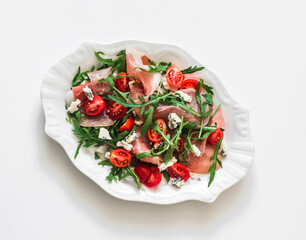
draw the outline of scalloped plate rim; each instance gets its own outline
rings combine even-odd
[[[81,50],[84,46],[85,48],[89,45],[94,45],[109,46],[116,45],[121,43],[144,44],[148,44],[161,45],[167,47],[173,47],[179,51],[182,51],[195,61],[201,63],[196,58],[183,48],[171,43],[146,41],[129,39],[115,42],[107,43],[101,43],[87,39],[82,42],[82,43],[76,50],[59,59],[56,63],[51,66],[43,77],[41,89],[41,98],[44,112],[45,116],[45,130],[46,134],[60,145],[64,150],[75,167],[86,176],[94,182],[106,192],[112,196],[123,200],[148,203],[162,205],[166,205],[178,203],[190,200],[203,201],[201,202],[211,203],[215,201],[221,193],[235,184],[241,180],[248,172],[252,166],[254,161],[254,153],[255,149],[254,142],[253,138],[248,142],[253,144],[250,156],[251,160],[247,168],[245,173],[238,179],[233,180],[226,188],[224,188],[208,200],[203,200],[203,195],[198,192],[190,192],[190,195],[186,194],[186,192],[182,195],[179,191],[176,195],[176,198],[166,199],[161,198],[157,199],[151,198],[142,198],[134,197],[133,194],[127,195],[121,195],[116,192],[111,191],[111,187],[106,186],[100,183],[91,176],[81,167],[74,161],[73,156],[69,152],[61,138],[56,137],[53,133],[48,124],[48,116],[46,113],[45,105],[44,101],[45,101],[43,94],[44,84],[46,77],[49,72],[63,61],[66,60],[74,54]],[[230,100],[231,102],[241,106],[246,114],[249,115],[249,110],[246,105],[242,104],[232,97],[227,90],[219,78],[212,72],[206,68],[210,75],[211,74],[218,85],[227,95],[227,100]],[[248,133],[252,136],[249,124],[248,120]]]

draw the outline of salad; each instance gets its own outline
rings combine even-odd
[[[133,177],[139,188],[143,185],[150,188],[158,186],[163,177],[169,182],[180,188],[197,174],[210,174],[208,188],[213,181],[216,172],[222,165],[222,159],[226,155],[226,151],[222,144],[224,132],[224,121],[220,105],[216,106],[213,101],[214,92],[212,87],[206,84],[205,80],[198,77],[195,72],[203,70],[204,67],[191,66],[185,69],[180,69],[169,62],[155,62],[146,55],[135,49],[128,48],[121,51],[113,58],[109,58],[102,52],[94,52],[98,63],[89,70],[82,72],[80,66],[72,81],[72,86],[66,97],[67,121],[73,125],[73,132],[78,137],[79,141],[74,157],[76,158],[81,147],[95,147],[94,157],[101,166],[111,166],[107,181],[119,181],[127,177]]]

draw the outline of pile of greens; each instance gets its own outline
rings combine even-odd
[[[99,62],[97,66],[93,66],[89,71],[81,72],[80,66],[72,82],[72,87],[79,85],[84,81],[89,81],[88,73],[97,70],[112,67],[109,77],[99,80],[99,82],[108,81],[112,87],[111,91],[113,93],[104,97],[107,100],[111,100],[130,109],[123,118],[114,121],[114,125],[105,128],[110,132],[111,140],[105,140],[98,138],[99,134],[99,127],[82,127],[79,123],[82,116],[81,112],[69,113],[67,119],[74,127],[73,131],[79,139],[79,143],[75,155],[76,158],[82,146],[87,148],[91,146],[98,147],[102,145],[107,145],[109,150],[117,148],[116,143],[124,139],[133,132],[124,131],[120,133],[118,129],[126,120],[132,116],[132,111],[136,108],[141,108],[141,113],[144,119],[144,123],[141,131],[141,135],[146,134],[149,129],[152,129],[162,136],[163,143],[156,148],[152,148],[149,153],[140,153],[135,156],[138,160],[150,156],[156,156],[164,154],[164,163],[167,164],[173,157],[174,150],[178,148],[178,144],[181,137],[188,140],[184,144],[184,148],[182,154],[184,160],[190,150],[195,153],[193,147],[192,140],[202,140],[208,137],[210,133],[216,130],[217,126],[210,126],[213,117],[220,107],[213,111],[213,97],[214,93],[212,87],[205,84],[203,79],[200,80],[196,88],[196,99],[201,111],[199,113],[188,107],[179,94],[174,94],[169,90],[163,89],[163,81],[165,81],[165,76],[163,78],[154,94],[150,95],[148,101],[139,96],[140,103],[137,103],[129,97],[129,92],[123,93],[115,87],[115,79],[124,77],[122,76],[115,77],[112,73],[126,72],[126,54],[124,49],[117,54],[117,59],[104,58],[104,52],[94,52]],[[180,126],[171,134],[165,135],[163,130],[160,130],[157,121],[153,121],[153,112],[159,104],[175,105],[196,116],[201,118],[201,127],[197,127],[197,122],[185,122],[182,116]],[[112,165],[110,161],[107,159],[99,162],[98,164],[103,166],[108,165],[112,166],[110,173],[107,177],[108,181],[116,180],[120,180],[130,176],[134,178],[138,186],[141,187],[139,179],[133,170],[130,165],[124,168],[119,168]],[[163,75],[172,64],[163,62],[157,64],[150,59],[150,64],[147,69],[141,68],[139,69],[146,72],[154,73],[158,72]],[[218,157],[218,152],[222,142],[222,138],[216,146],[215,152],[211,158],[213,164],[209,167],[210,177],[209,186],[214,179],[217,163],[222,167],[222,163]],[[199,67],[195,66],[182,70],[182,74],[192,73],[204,69],[204,67]],[[200,88],[205,90],[206,94],[201,94]],[[204,125],[204,119],[209,118],[208,123]],[[167,172],[163,171],[164,176],[168,179]],[[132,78],[136,81],[135,76],[125,75]],[[95,159],[99,160],[99,156],[95,154]],[[183,159],[182,164],[187,164]]]

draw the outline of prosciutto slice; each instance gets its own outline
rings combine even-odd
[[[101,70],[89,73],[88,74],[89,77],[91,81],[79,85],[72,88],[73,94],[75,99],[78,99],[82,101],[86,100],[86,96],[82,89],[86,87],[86,86],[91,89],[94,95],[103,94],[108,90],[112,88],[111,87],[109,83],[105,81],[98,83],[99,80],[103,78],[105,78],[109,75],[111,68],[107,68]]]
[[[84,115],[80,121],[80,125],[84,127],[99,127],[112,126],[114,123],[114,121],[107,115],[105,111],[103,113],[97,116],[92,116]]]
[[[131,153],[135,155],[141,153],[145,152],[149,153],[152,147],[150,144],[150,141],[145,133],[145,135],[140,135],[141,129],[141,127],[137,127],[136,130],[137,133],[139,137],[131,143],[133,146],[133,150],[132,148]],[[150,156],[152,157],[147,157],[140,160],[142,161],[158,165],[159,166],[163,161],[162,157],[160,156]]]
[[[126,49],[126,53],[127,73],[128,75],[132,75],[136,77],[137,81],[142,83],[143,87],[143,90],[144,94],[148,96],[154,93],[154,92],[158,87],[159,84],[161,80],[161,74],[159,73],[148,73],[143,71],[139,69],[134,69],[137,67],[143,68],[148,70],[149,68],[145,65],[149,62],[144,58],[143,57],[144,61],[143,63],[141,56],[144,54],[142,54],[136,50],[132,49]]]
[[[187,168],[190,172],[199,173],[208,173],[209,166],[214,162],[209,160],[213,154],[215,150],[215,146],[212,145],[207,142],[207,138],[203,140],[193,140],[192,143],[196,146],[198,147],[201,152],[202,153],[198,156],[194,155],[190,150],[188,153],[185,160],[186,161],[188,162]],[[224,121],[221,109],[219,109],[213,118],[212,121],[210,125],[214,125],[216,122],[218,127],[224,127]],[[222,157],[219,155],[220,160],[222,161]],[[217,163],[217,170],[220,167]],[[216,109],[215,105],[214,107],[213,106],[214,110]]]

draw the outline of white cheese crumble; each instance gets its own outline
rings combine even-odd
[[[182,181],[180,177],[178,178],[170,178],[171,185],[172,184],[176,186],[176,187],[180,188],[184,185],[185,181],[183,179]]]
[[[111,154],[110,152],[106,152],[105,154],[105,158],[109,159]]]
[[[83,92],[84,92],[88,99],[92,101],[94,96],[91,89],[87,86],[83,88]]]
[[[112,139],[108,130],[107,129],[102,127],[103,128],[100,128],[99,136],[98,137],[105,140],[110,140]]]
[[[194,153],[197,157],[198,156],[202,153],[201,152],[197,146],[193,144],[192,146],[194,151]]]
[[[143,121],[139,119],[135,119],[134,122],[137,126],[141,126],[143,123]]]
[[[177,161],[176,157],[174,157],[166,164],[162,163],[159,167],[160,171],[164,171],[166,168],[171,167],[174,163],[178,162]]]
[[[135,140],[137,140],[135,139],[139,136],[138,135],[134,130],[131,135],[126,138],[126,142],[129,143],[133,142]]]
[[[223,142],[222,145],[220,153],[221,156],[224,157],[228,154],[228,150],[227,150],[226,146],[224,146]]]
[[[168,126],[169,124],[170,129],[174,129],[178,127],[181,123],[181,120],[176,113],[170,113],[168,116],[169,121]]]
[[[192,101],[191,95],[190,97],[188,94],[187,94],[181,91],[176,91],[175,93],[181,94],[180,95],[184,100],[186,102],[191,103]]]
[[[116,145],[118,147],[123,147],[125,150],[130,151],[132,150],[133,146],[134,145],[130,144],[123,140],[119,141],[118,141]]]
[[[168,90],[170,89],[170,86],[166,80],[164,80],[163,83],[162,83],[164,88]]]
[[[71,103],[67,110],[68,112],[73,113],[79,110],[78,109],[78,108],[81,103],[82,102],[78,99],[74,100],[76,101],[71,102]]]
[[[105,159],[105,154],[107,151],[107,146],[105,145],[101,145],[101,146],[97,148],[95,152],[97,153],[101,160],[105,160],[106,158]]]
[[[158,142],[153,145],[154,149],[157,149],[158,147],[163,145],[163,142]]]

